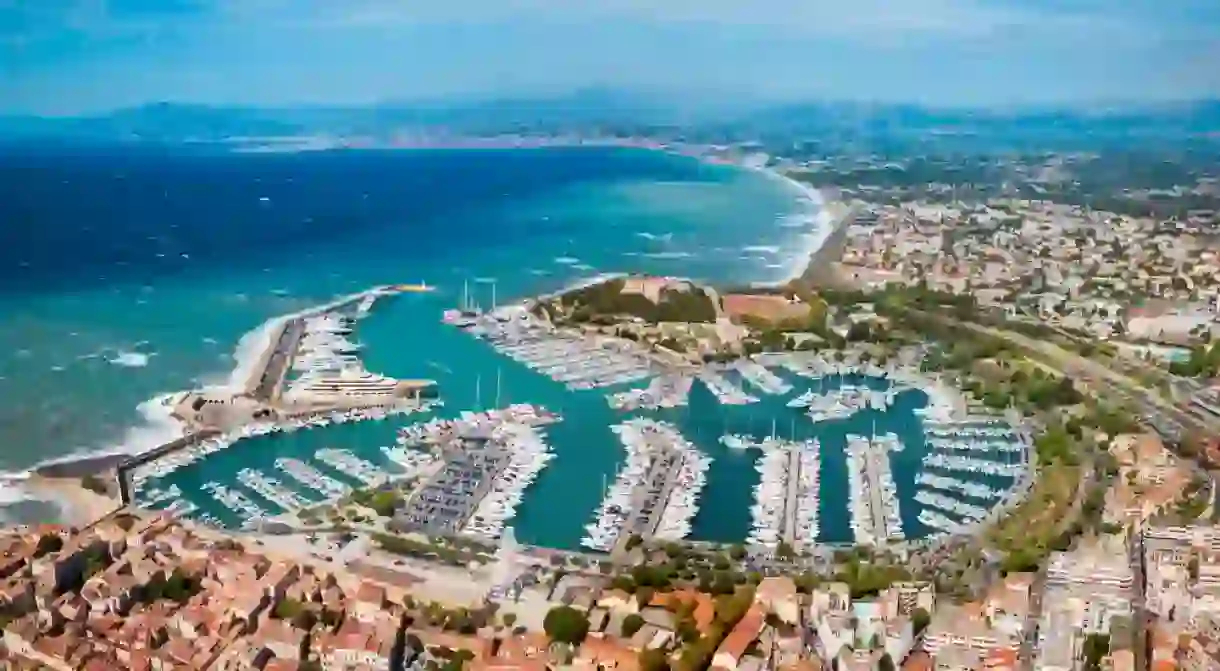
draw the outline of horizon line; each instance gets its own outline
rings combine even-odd
[[[306,110],[359,111],[375,109],[405,109],[441,106],[483,106],[507,102],[544,102],[578,98],[585,95],[598,94],[611,98],[630,98],[660,106],[663,112],[705,108],[711,111],[725,107],[754,111],[805,106],[876,108],[912,108],[926,111],[1006,113],[1069,112],[1101,114],[1188,107],[1220,103],[1220,95],[1143,101],[1125,100],[970,103],[933,103],[917,101],[835,98],[802,98],[759,100],[741,100],[739,96],[726,95],[715,105],[683,104],[677,94],[657,94],[627,90],[576,89],[568,92],[547,94],[470,94],[412,99],[390,99],[366,102],[288,102],[271,104],[249,103],[221,103],[166,99],[113,107],[96,111],[60,114],[0,111],[0,118],[22,118],[52,120],[71,120],[108,117],[125,112],[154,108],[192,108],[222,111],[251,111],[288,112]],[[708,93],[702,100],[711,100],[717,97]]]

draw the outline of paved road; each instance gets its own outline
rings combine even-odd
[[[1031,588],[1030,607],[1025,622],[1021,644],[1019,650],[1019,663],[1022,671],[1034,671],[1037,637],[1037,629],[1042,616],[1043,600],[1046,584],[1045,568],[1038,570]]]
[[[1142,536],[1136,534],[1129,543],[1129,560],[1134,576],[1134,595],[1132,607],[1134,611],[1133,626],[1135,669],[1148,669],[1147,652],[1147,635],[1149,620],[1149,615],[1146,604],[1145,579]]]
[[[1220,422],[1210,422],[1185,411],[1172,401],[1145,387],[1140,382],[1129,375],[1047,341],[1038,340],[1016,332],[959,320],[943,314],[912,310],[918,314],[999,338],[1042,356],[1062,368],[1062,372],[1077,378],[1112,397],[1117,397],[1133,406],[1141,417],[1165,437],[1175,442],[1192,429],[1213,433],[1220,431]]]

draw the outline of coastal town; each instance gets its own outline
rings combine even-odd
[[[267,322],[227,387],[182,391],[161,400],[182,433],[153,451],[49,465],[30,480],[75,502],[80,517],[70,524],[20,526],[1,532],[0,665],[7,669],[116,670],[640,669],[1195,670],[1220,668],[1220,487],[1220,393],[1210,385],[1220,370],[1220,257],[1214,252],[1218,175],[1184,169],[1183,183],[1164,189],[1123,184],[1085,196],[1090,157],[1040,157],[996,171],[990,160],[949,169],[925,160],[760,153],[758,146],[660,146],[747,165],[825,195],[826,228],[804,269],[785,283],[718,287],[695,279],[624,272],[599,275],[542,295],[474,302],[468,285],[435,321],[497,361],[494,373],[474,379],[477,403],[460,408],[436,379],[395,379],[369,370],[359,341],[364,318],[405,295],[430,293],[428,284],[384,285]],[[604,430],[617,456],[569,543],[520,543],[531,499],[563,462],[565,429],[595,440],[585,407],[503,401],[502,362],[613,415]],[[254,446],[335,426],[390,425],[392,439],[364,450],[329,445],[291,454]],[[724,495],[729,470],[750,476],[737,537],[709,539],[699,515]],[[714,407],[716,419],[696,426],[694,407]]]

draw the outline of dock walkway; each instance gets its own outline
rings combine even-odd
[[[611,553],[612,557],[619,558],[627,553],[627,544],[632,537],[636,536],[645,541],[652,539],[660,522],[668,501],[676,484],[677,465],[682,455],[674,449],[655,448],[658,452],[651,463],[646,477],[633,488],[631,502],[631,514],[617,538]]]
[[[781,535],[783,541],[791,547],[796,543],[798,499],[801,470],[800,450],[791,446],[787,451],[788,458],[785,503]]]
[[[255,399],[266,402],[274,400],[280,393],[284,379],[290,368],[300,342],[305,333],[305,319],[293,319],[286,323],[275,338],[275,344],[266,356],[258,381],[251,393]]]
[[[888,538],[885,511],[882,495],[881,474],[877,459],[886,457],[871,446],[863,453],[865,477],[869,492],[869,501],[872,525],[872,532],[876,543],[881,544],[885,543]]]

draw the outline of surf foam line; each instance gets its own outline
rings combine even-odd
[[[384,294],[388,287],[380,286],[364,291],[339,297],[327,302],[292,313],[273,316],[240,337],[232,354],[233,367],[217,376],[223,376],[218,384],[205,385],[193,390],[162,393],[139,404],[136,409],[139,416],[137,422],[125,429],[118,441],[101,447],[83,448],[66,455],[36,463],[26,474],[45,466],[76,461],[88,458],[141,454],[186,435],[187,426],[173,415],[173,410],[181,398],[192,391],[215,392],[236,394],[246,390],[256,377],[263,353],[272,347],[281,330],[292,320],[323,313],[360,300],[371,293]]]
[[[778,263],[782,271],[781,276],[768,282],[773,285],[783,285],[803,275],[813,255],[817,253],[825,243],[833,229],[832,217],[826,206],[827,200],[824,194],[813,186],[800,182],[773,168],[757,167],[746,168],[757,171],[771,179],[779,181],[798,196],[798,203],[804,205],[803,211],[794,215],[794,222],[801,222],[801,225],[794,224],[786,227],[801,231],[797,239],[800,243]]]

